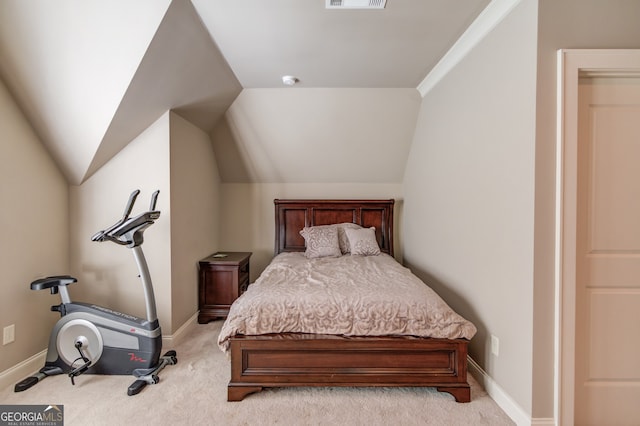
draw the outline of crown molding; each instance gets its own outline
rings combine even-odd
[[[423,80],[418,86],[417,89],[423,97],[432,89],[485,37],[523,0],[492,0],[488,6],[484,9],[462,35]]]

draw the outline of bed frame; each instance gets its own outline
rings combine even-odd
[[[451,393],[458,402],[470,402],[470,387],[467,381],[467,340],[408,337],[346,337],[330,335],[284,333],[252,336],[238,335],[230,339],[231,377],[228,387],[228,401],[239,401],[249,394],[270,387],[313,386],[407,386],[436,387],[438,391]],[[303,227],[336,223],[351,222],[367,227],[375,226],[380,250],[393,256],[393,212],[394,200],[283,200],[275,199],[275,253],[305,250],[304,240],[298,233]]]

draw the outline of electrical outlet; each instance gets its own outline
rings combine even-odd
[[[13,324],[3,328],[3,345],[9,344],[15,340],[15,324]]]
[[[497,336],[491,335],[491,353],[496,356],[499,356],[499,340]]]

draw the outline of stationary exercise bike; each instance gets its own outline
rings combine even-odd
[[[49,376],[67,373],[74,385],[76,377],[82,374],[133,375],[137,378],[128,388],[128,395],[136,395],[148,384],[155,384],[159,382],[158,374],[165,366],[177,363],[176,351],[169,351],[161,357],[162,337],[157,315],[153,288],[147,264],[142,249],[144,231],[161,215],[155,208],[159,191],[153,193],[149,210],[133,218],[129,217],[140,190],[136,190],[130,195],[123,217],[110,227],[93,235],[92,241],[99,242],[109,241],[132,249],[143,286],[147,318],[143,319],[96,305],[71,301],[67,287],[78,280],[68,275],[43,278],[31,283],[31,290],[50,289],[51,294],[59,294],[63,303],[51,307],[52,311],[59,312],[61,316],[51,332],[45,365],[38,373],[15,384],[15,392],[24,391]]]

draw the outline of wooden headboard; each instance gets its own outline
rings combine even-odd
[[[376,235],[381,251],[393,256],[393,216],[394,200],[295,200],[275,199],[275,254],[294,251],[305,251],[305,244],[304,239],[299,232],[306,226],[315,226],[348,222],[355,223],[364,227],[376,227]]]

